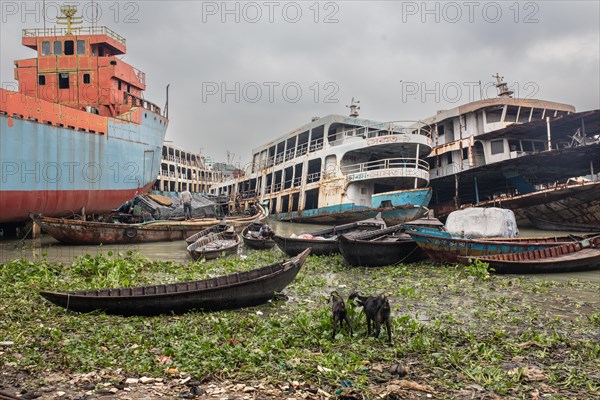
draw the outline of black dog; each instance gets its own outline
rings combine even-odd
[[[349,335],[352,336],[352,329],[345,305],[344,300],[336,291],[333,291],[330,296],[332,304],[333,322],[333,326],[332,341],[336,335],[341,329],[344,321],[345,321],[349,332]]]
[[[389,301],[385,295],[381,293],[378,297],[366,296],[362,296],[357,292],[355,292],[350,295],[349,300],[355,299],[363,308],[366,317],[368,328],[368,335],[371,335],[371,321],[373,321],[374,329],[375,330],[374,335],[377,339],[379,337],[381,326],[384,322],[386,327],[388,336],[388,343],[392,342],[390,319],[391,309]]]

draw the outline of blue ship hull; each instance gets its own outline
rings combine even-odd
[[[136,193],[149,190],[159,174],[162,147],[168,123],[166,119],[147,110],[142,110],[141,124],[108,117],[108,128],[106,134],[98,134],[45,124],[35,121],[0,114],[0,223],[25,221],[30,213],[56,217],[79,214],[83,208],[86,213],[103,213],[111,210],[133,197]]]
[[[431,188],[426,188],[383,193],[372,196],[372,207],[361,206],[351,203],[292,212],[275,214],[275,218],[282,221],[312,223],[330,223],[339,224],[355,222],[375,217],[379,212],[388,226],[395,225],[421,218],[426,215],[428,211],[427,206],[431,198]]]

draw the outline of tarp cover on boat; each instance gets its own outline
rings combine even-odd
[[[474,238],[489,238],[493,237],[508,238],[513,238],[518,236],[518,231],[515,216],[512,210],[491,207],[489,208],[469,208],[452,212],[447,218],[445,228],[451,235],[456,236]]]
[[[132,200],[119,207],[119,211],[126,213],[131,212],[135,215],[141,215],[145,212],[149,213],[154,220],[180,219],[184,219],[183,205],[181,204],[177,194],[163,193],[159,196],[151,195],[145,195],[137,196]],[[215,218],[217,215],[215,209],[215,203],[211,200],[200,194],[196,193],[192,193],[192,218]],[[170,200],[171,205],[165,205],[169,203]]]

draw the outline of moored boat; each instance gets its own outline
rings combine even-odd
[[[473,259],[477,259],[488,264],[496,273],[513,274],[558,272],[570,272],[596,270],[600,268],[600,235],[592,238],[542,249],[513,253],[471,257],[463,256],[458,257],[459,261],[464,264],[470,264]]]
[[[61,219],[46,217],[42,217],[34,220],[45,231],[54,238],[64,244],[77,245],[125,244],[183,240],[211,226],[218,225],[220,220],[212,218],[182,221],[155,221],[137,224],[108,223],[102,222]],[[244,226],[257,217],[253,217],[231,218],[226,219],[227,224],[236,227]]]
[[[254,249],[261,250],[273,248],[276,244],[274,240],[270,237],[263,237],[259,234],[262,223],[259,221],[255,221],[244,228],[241,234],[243,240],[246,245]]]
[[[199,239],[187,247],[187,250],[194,260],[205,259],[214,259],[232,254],[236,254],[240,244],[240,239],[238,234],[231,228],[223,233],[212,233]]]
[[[312,254],[317,255],[327,255],[339,253],[338,235],[346,235],[350,237],[366,233],[366,232],[380,230],[386,228],[386,224],[383,220],[380,215],[373,218],[362,221],[333,227],[308,234],[303,234],[292,237],[286,237],[275,235],[273,238],[279,248],[288,255],[293,256],[302,252],[308,248],[312,248]]]
[[[231,226],[224,220],[217,224],[202,230],[201,231],[186,238],[185,239],[186,243],[189,245],[194,243],[201,238],[213,233],[221,233],[227,231]]]
[[[274,294],[283,291],[299,272],[311,251],[307,250],[296,257],[261,268],[203,280],[169,284],[137,287],[65,292],[57,292],[41,291],[41,295],[52,303],[72,311],[85,313],[100,310],[109,314],[126,315],[157,315],[169,313],[184,313],[190,311],[213,311],[255,306],[264,303],[273,298]]]
[[[459,256],[476,257],[482,256],[530,251],[552,247],[557,245],[576,241],[576,238],[568,236],[558,237],[530,238],[504,238],[496,239],[492,238],[482,239],[472,239],[453,236],[442,229],[405,225],[407,233],[433,261],[452,263],[457,262]]]
[[[376,231],[357,237],[348,237],[345,235],[339,235],[339,249],[346,262],[352,266],[377,267],[420,261],[428,257],[409,235],[405,234],[403,225],[397,225],[388,228]]]

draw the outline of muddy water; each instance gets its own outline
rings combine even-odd
[[[48,260],[57,262],[70,263],[76,258],[87,254],[94,255],[100,252],[105,254],[109,251],[116,253],[125,253],[129,251],[135,251],[152,260],[170,260],[183,263],[191,261],[186,249],[185,241],[152,243],[146,244],[90,246],[77,246],[63,245],[47,235],[43,235],[41,239],[20,241],[0,241],[0,263],[4,263],[17,258],[32,260],[40,259],[44,254]],[[279,235],[288,236],[293,233],[309,232],[324,229],[325,225],[317,225],[290,223],[269,220],[270,225]],[[554,274],[540,274],[535,276],[540,279],[559,281],[565,281],[576,279],[600,283],[600,271],[591,271],[587,272]],[[560,236],[570,234],[567,232],[553,232],[528,229],[520,229],[520,237]],[[246,254],[249,250],[242,245],[239,252],[240,255]],[[279,251],[277,248],[271,251]]]

